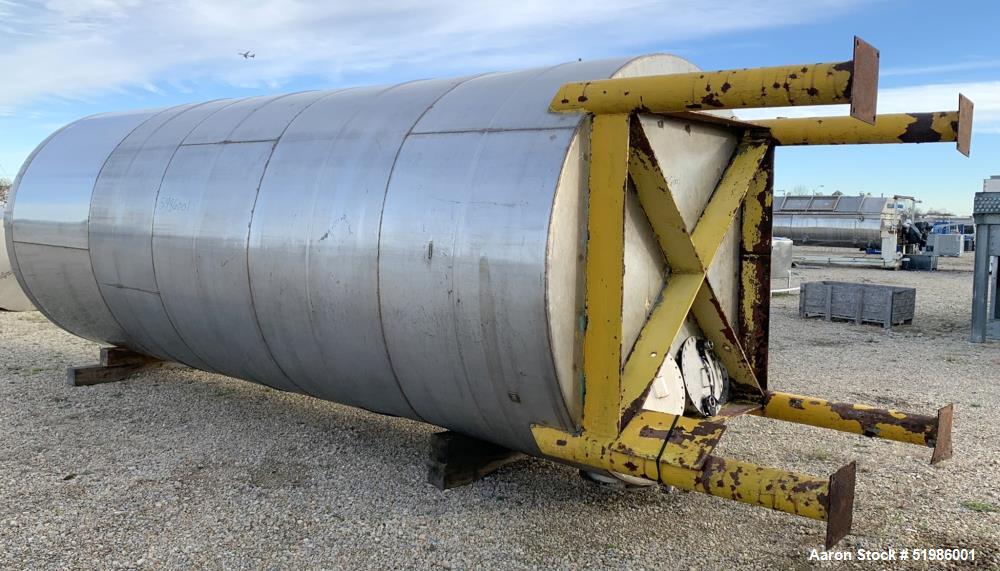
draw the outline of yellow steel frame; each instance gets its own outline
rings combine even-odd
[[[884,144],[938,142],[956,142],[957,150],[968,157],[970,150],[973,103],[960,93],[958,109],[953,111],[925,113],[904,113],[881,115],[870,125],[843,116],[798,118],[781,118],[753,122],[769,130],[776,145],[857,144]]]
[[[950,456],[951,405],[939,411],[937,418],[768,392],[757,375],[766,369],[766,344],[746,348],[740,337],[755,327],[765,298],[770,235],[772,148],[776,145],[948,140],[962,140],[971,127],[971,103],[962,98],[959,111],[924,118],[913,115],[874,117],[874,102],[878,53],[856,38],[855,61],[836,64],[618,79],[563,85],[553,101],[550,110],[591,112],[585,326],[583,343],[584,407],[578,431],[567,431],[540,425],[531,427],[539,449],[545,456],[583,467],[635,475],[665,484],[826,521],[828,548],[850,531],[855,467],[851,463],[825,479],[713,456],[728,417],[744,413],[933,447],[935,462]],[[716,108],[852,102],[852,115],[870,125],[850,119],[781,120],[754,124],[727,122],[741,131],[739,145],[695,226],[688,229],[635,112],[669,113],[692,108],[691,85],[707,87]],[[714,344],[730,375],[736,400],[715,417],[699,419],[642,410],[642,403],[684,323],[691,318]],[[622,329],[625,198],[630,179],[671,271],[663,291],[622,366]],[[742,209],[741,326],[733,328],[705,277],[718,250]],[[782,75],[789,81],[782,94],[757,85]],[[929,131],[920,137],[899,137],[917,121]],[[717,125],[719,117],[704,117]]]
[[[622,78],[569,83],[562,86],[550,104],[550,110],[558,112],[589,112],[595,114],[618,114],[636,112],[668,113],[699,110],[808,105],[851,104],[851,116],[869,123],[874,122],[879,61],[878,51],[862,40],[854,38],[854,59],[845,62],[810,64]]]

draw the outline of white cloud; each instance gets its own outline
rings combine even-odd
[[[1000,67],[1000,60],[980,60],[976,61],[959,62],[948,64],[932,65],[913,67],[901,67],[884,69],[880,70],[880,75],[883,77],[938,74],[945,73],[951,73],[965,71],[973,71]]]
[[[524,1],[392,0],[364,2],[285,0],[47,0],[23,3],[0,0],[0,34],[3,38],[0,66],[5,72],[5,87],[0,92],[0,106],[19,106],[48,97],[75,99],[124,88],[153,89],[215,79],[235,85],[275,85],[304,74],[336,79],[347,74],[373,74],[383,69],[410,68],[436,74],[520,67],[593,56],[610,51],[635,51],[634,47],[792,24],[832,17],[849,11],[864,0],[762,0],[752,3],[706,3],[693,0],[572,0]],[[255,60],[245,61],[235,53],[249,49],[257,53]]]
[[[1000,132],[1000,81],[981,81],[979,82],[960,82],[886,88],[879,89],[877,109],[879,113],[923,112],[932,111],[949,111],[957,109],[959,92],[965,95],[974,102],[974,131],[980,133],[993,133]],[[847,115],[849,110],[844,104],[834,106],[807,106],[776,109],[750,109],[736,112],[742,118],[751,120],[777,117],[797,117]]]

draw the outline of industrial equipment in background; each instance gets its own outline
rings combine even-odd
[[[951,225],[936,225],[927,236],[925,252],[936,257],[960,257],[965,250],[964,245],[965,240],[963,234],[950,231]],[[935,232],[939,227],[941,231]]]
[[[771,260],[771,279],[770,290],[772,294],[798,291],[798,287],[792,287],[793,243],[792,239],[781,237],[772,237]]]
[[[806,282],[801,285],[799,313],[801,318],[822,317],[827,321],[851,321],[857,324],[878,324],[889,330],[894,325],[911,324],[915,314],[916,288],[887,285],[830,281]]]
[[[881,254],[881,259],[857,255],[796,255],[796,260],[811,263],[823,263],[840,265],[867,266],[875,265],[884,268],[899,269],[906,255],[919,253],[926,244],[926,236],[914,223],[915,206],[918,202],[914,197],[897,195],[891,197],[863,195],[788,195],[775,198],[773,235],[790,238],[799,245],[847,248]]]
[[[980,343],[989,340],[1000,340],[1000,281],[997,276],[1000,272],[1000,177],[992,177],[984,182],[984,192],[975,193],[973,216],[976,226],[977,245],[975,253],[972,311],[972,326],[971,341]]]
[[[953,216],[946,219],[939,219],[929,223],[931,227],[927,230],[928,242],[927,250],[941,256],[956,257],[961,257],[964,252],[972,252],[975,248],[975,225],[972,217],[959,217]],[[938,236],[947,236],[939,239]]]
[[[0,224],[0,311],[29,311],[35,309],[21,288],[12,270],[7,250],[4,226]],[[0,210],[5,209],[7,200],[5,189],[0,189]]]
[[[828,547],[851,530],[855,474],[853,461],[826,478],[791,472],[714,454],[729,417],[747,414],[926,446],[934,463],[951,456],[951,404],[927,416],[769,391],[767,373],[774,146],[954,141],[968,154],[972,105],[961,96],[958,111],[875,116],[879,52],[857,38],[852,61],[708,72],[672,55],[578,62],[541,69],[378,87],[229,100],[87,117],[59,131],[39,146],[22,168],[4,218],[14,272],[39,310],[69,332],[110,345],[98,366],[69,369],[71,385],[118,381],[157,358],[443,427],[453,432],[435,438],[431,475],[440,486],[470,481],[501,464],[504,450],[549,458],[612,478],[640,479],[826,521]],[[741,122],[726,110],[741,108],[849,104],[851,116]]]

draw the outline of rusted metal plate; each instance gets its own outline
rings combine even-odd
[[[934,449],[931,460],[931,464],[936,464],[944,460],[951,458],[953,454],[952,441],[952,429],[954,405],[949,404],[939,410],[937,416],[937,425]]]
[[[959,93],[959,102],[956,146],[959,152],[966,156],[970,156],[972,130],[973,112],[974,109],[973,102],[963,95]]]
[[[852,73],[850,83],[851,116],[872,125],[875,122],[877,99],[879,60],[879,51],[863,40],[855,36],[854,41],[854,54],[852,62]]]
[[[853,508],[855,492],[856,462],[852,461],[830,476],[828,487],[829,491],[827,497],[827,526],[825,542],[826,549],[830,549],[849,533],[853,522]]]

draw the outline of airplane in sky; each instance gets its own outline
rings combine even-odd
[[[237,54],[240,55],[244,57],[244,59],[250,59],[255,57],[255,53],[254,53],[250,51],[245,51],[247,52],[241,52]]]

